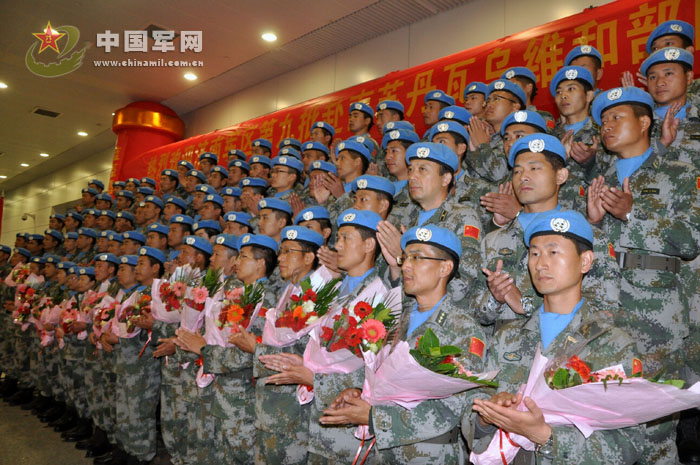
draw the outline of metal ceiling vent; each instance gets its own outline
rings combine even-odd
[[[43,108],[37,106],[33,108],[31,112],[38,115],[52,118],[56,118],[60,116],[62,114],[61,113],[53,111]]]

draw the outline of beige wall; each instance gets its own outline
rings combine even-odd
[[[89,179],[98,178],[108,185],[113,153],[113,147],[93,155],[79,162],[72,164],[14,190],[6,193],[2,223],[2,235],[0,239],[0,243],[13,246],[16,232],[23,232],[42,233],[48,226],[48,220],[53,207],[68,202],[78,202],[81,196],[81,189],[86,186]],[[29,213],[35,215],[36,219],[28,218],[25,222],[21,218],[24,213]]]
[[[212,131],[313,98],[377,78],[393,71],[407,68],[579,12],[591,5],[600,5],[608,2],[597,0],[475,0],[458,8],[384,35],[339,53],[221,99],[183,116],[187,126],[186,137]],[[66,202],[79,200],[81,188],[93,177],[109,182],[112,152],[110,148],[7,193],[0,242],[9,245],[13,245],[15,233],[21,231],[42,232],[47,226],[52,207]],[[22,213],[36,214],[36,224],[32,219],[21,221]]]

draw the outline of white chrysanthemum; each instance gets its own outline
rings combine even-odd
[[[306,324],[310,324],[318,320],[318,316],[314,315],[311,315],[307,320]]]
[[[315,303],[313,301],[309,300],[303,303],[302,308],[303,312],[306,314],[313,312],[315,307]]]

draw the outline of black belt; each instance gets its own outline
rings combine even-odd
[[[427,440],[423,441],[424,443],[435,444],[444,444],[444,445],[457,443],[459,438],[460,430],[459,426],[454,428],[454,429],[443,434],[437,437]]]
[[[678,257],[671,257],[651,255],[645,255],[619,251],[615,251],[617,261],[621,268],[626,269],[642,269],[668,271],[675,273],[680,273],[681,261]]]

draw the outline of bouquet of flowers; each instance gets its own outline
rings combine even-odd
[[[220,269],[212,269],[210,268],[197,284],[187,289],[180,314],[180,326],[188,331],[195,332],[199,330],[203,323],[206,309],[214,305],[218,299],[216,295],[219,291],[222,285]]]
[[[31,273],[30,265],[28,264],[19,264],[15,266],[5,279],[5,284],[10,287],[14,287],[25,282]]]
[[[105,327],[114,317],[119,306],[119,302],[110,296],[105,296],[98,307],[97,307],[93,321],[93,331],[98,339],[103,332]]]
[[[33,306],[38,303],[38,295],[35,287],[22,283],[23,284],[18,284],[15,293],[15,310],[13,315],[15,324],[22,325],[22,330],[27,331],[32,315]]]
[[[51,306],[47,306],[43,309],[39,320],[41,325],[40,337],[41,339],[41,346],[46,347],[50,345],[54,340],[55,331],[48,331],[43,329],[43,325],[51,325],[55,326],[60,322],[61,307],[58,305],[53,305]]]
[[[137,317],[146,312],[150,311],[151,298],[150,294],[142,294],[138,292],[134,292],[123,302],[121,306],[116,307],[117,327],[118,337],[123,338],[131,338],[140,333],[140,328],[134,325],[133,320]]]
[[[332,320],[325,320],[331,326],[318,326],[312,331],[304,352],[304,365],[315,373],[329,374],[336,373],[349,373],[364,367],[363,353],[367,352],[367,357],[372,357],[384,347],[397,321],[396,316],[401,312],[401,288],[397,287],[388,291],[380,280],[375,280],[347,307],[343,307],[340,313],[334,316]],[[311,401],[314,397],[313,392],[308,386],[299,385],[297,389],[297,398],[302,405]]]
[[[700,381],[688,389],[681,389],[682,382],[675,380],[661,380],[659,376],[649,380],[642,378],[638,369],[633,376],[626,376],[623,367],[619,365],[592,372],[587,363],[575,356],[565,360],[564,366],[543,356],[539,347],[531,367],[527,383],[519,391],[523,396],[532,398],[544,414],[545,420],[550,426],[575,426],[586,438],[596,430],[617,429],[641,424],[686,409],[700,407]],[[499,441],[498,435],[494,436],[486,451],[480,454],[471,453],[470,460],[477,465],[499,465],[513,461],[521,447],[527,450],[534,450],[535,445],[526,438],[516,434],[509,434],[509,441]],[[517,409],[525,411],[526,407],[522,403]]]
[[[78,311],[75,305],[75,301],[68,301],[62,310],[60,316],[60,324],[64,334],[68,333],[70,330],[70,325],[78,320]]]
[[[199,269],[194,269],[189,265],[185,265],[177,268],[169,280],[161,279],[157,279],[153,281],[151,290],[152,302],[152,312],[155,319],[169,324],[178,323],[180,320],[180,312],[183,306],[188,288],[195,285],[201,278],[201,273]]]
[[[264,316],[262,305],[264,294],[264,286],[260,283],[246,285],[224,293],[221,310],[218,315],[216,325],[220,331],[229,327],[231,333],[237,332],[239,327],[243,326],[247,330],[255,317],[259,315]]]
[[[262,343],[277,347],[284,347],[292,345],[299,339],[307,334],[316,326],[321,325],[323,321],[333,314],[334,310],[332,303],[338,294],[339,280],[333,277],[325,267],[321,267],[300,283],[300,287],[288,285],[282,293],[275,307],[266,312],[266,322],[263,330]]]

